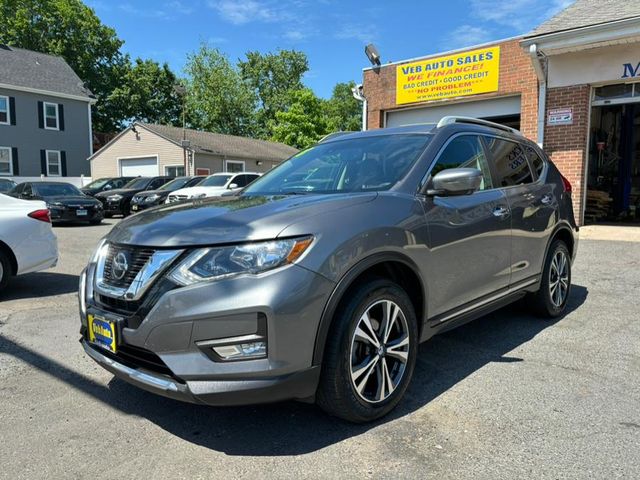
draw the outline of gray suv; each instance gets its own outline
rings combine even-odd
[[[367,422],[385,415],[399,403],[413,375],[419,343],[525,296],[530,308],[544,317],[558,317],[565,310],[571,287],[571,268],[578,242],[571,200],[571,187],[540,148],[513,129],[475,119],[447,116],[438,123],[332,136],[289,159],[231,198],[198,200],[154,208],[120,222],[102,241],[80,279],[81,343],[88,355],[113,374],[141,388],[178,400],[211,405],[248,404],[292,399],[314,401],[331,414],[354,422]]]

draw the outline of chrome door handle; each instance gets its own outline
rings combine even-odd
[[[551,196],[547,195],[544,195],[541,199],[541,203],[545,205],[551,204],[552,200]]]
[[[500,206],[501,207],[496,207],[493,212],[493,215],[497,217],[503,217],[507,215],[508,215],[509,211],[507,208]]]

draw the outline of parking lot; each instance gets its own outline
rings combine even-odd
[[[101,226],[55,227],[61,254],[57,268],[18,278],[0,300],[0,477],[5,478],[382,478],[640,478],[640,324],[638,312],[640,285],[640,242],[582,240],[573,276],[574,285],[567,316],[554,322],[540,321],[519,305],[510,307],[421,345],[417,370],[405,401],[388,417],[374,424],[355,426],[329,417],[312,405],[293,403],[237,408],[213,408],[184,404],[158,397],[117,380],[86,357],[79,344],[76,290],[79,274],[99,239],[118,221],[110,219]]]

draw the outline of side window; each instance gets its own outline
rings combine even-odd
[[[148,190],[154,190],[159,188],[166,183],[168,179],[159,178],[154,180],[149,184]]]
[[[431,172],[432,177],[441,171],[453,168],[475,168],[481,171],[483,175],[483,179],[480,186],[479,190],[486,190],[494,188],[488,163],[479,137],[475,135],[463,135],[453,139],[445,148],[438,158]]]
[[[247,184],[249,184],[251,183],[258,178],[259,178],[259,175],[247,175]]]
[[[247,175],[237,175],[232,181],[231,183],[235,183],[238,187],[245,187],[247,184]]]
[[[536,178],[539,178],[542,173],[544,166],[544,162],[534,148],[528,145],[525,145],[524,148],[531,167],[536,174]]]
[[[527,160],[523,146],[516,142],[499,139],[495,137],[485,137],[488,146],[493,159],[496,172],[498,186],[505,187],[530,183],[534,180]]]

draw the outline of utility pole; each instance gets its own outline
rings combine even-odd
[[[187,155],[187,150],[190,146],[190,142],[186,138],[186,89],[182,84],[177,84],[173,87],[175,92],[182,97],[182,127],[183,133],[181,145],[183,149],[183,155],[184,173],[187,177],[189,174]]]

